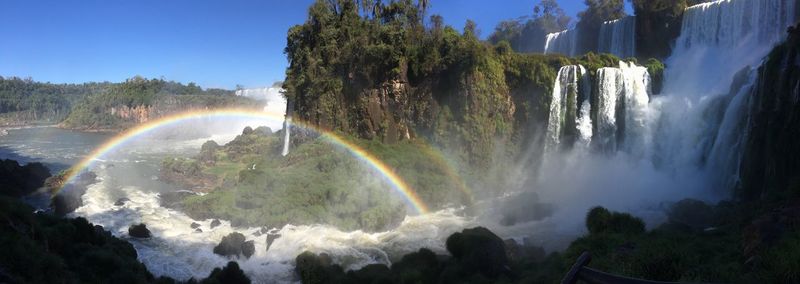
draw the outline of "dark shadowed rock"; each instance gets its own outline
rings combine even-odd
[[[391,270],[384,264],[370,264],[358,270],[354,271],[347,271],[347,283],[393,283],[391,276]]]
[[[250,258],[255,252],[255,247],[254,242],[255,241],[251,240],[243,243],[241,247],[242,253],[245,257]]]
[[[295,271],[300,278],[302,283],[309,284],[338,283],[344,276],[343,269],[337,265],[332,265],[332,260],[327,254],[323,253],[319,255],[306,251],[296,257],[295,262]]]
[[[237,284],[250,284],[251,282],[240,268],[236,262],[230,261],[223,269],[215,268],[210,274],[208,278],[200,282],[202,283],[214,283]]]
[[[192,222],[190,226],[193,229],[199,228],[202,225],[198,224],[200,223]]]
[[[437,279],[442,269],[437,256],[430,250],[423,248],[416,252],[403,256],[401,260],[393,264],[391,268],[392,272],[396,275],[404,275],[403,279],[405,283],[432,283]]]
[[[124,197],[119,199],[113,204],[116,206],[122,206],[127,202],[131,200],[129,199]]]
[[[74,179],[69,184],[65,184],[66,180],[66,176],[62,174],[47,179],[46,184],[50,191],[56,193],[51,200],[51,205],[56,215],[63,216],[74,211],[74,210],[83,205],[82,202],[82,197],[88,189],[88,186],[97,182],[96,175],[92,172],[84,172]]]
[[[23,166],[14,160],[0,160],[0,195],[6,195],[14,197],[18,197],[29,194],[36,190],[44,185],[46,180],[51,176],[49,171],[42,163],[29,163]]]
[[[140,238],[147,238],[151,237],[151,233],[150,232],[147,228],[145,224],[141,223],[137,225],[133,225],[129,227],[128,232],[131,237]]]
[[[460,233],[456,233],[450,236],[446,241],[446,245],[447,249],[460,264],[464,271],[476,271],[490,278],[495,278],[510,271],[508,267],[509,262],[503,240],[487,229],[482,227],[477,227],[470,229],[465,229]]]
[[[214,219],[210,224],[210,228],[212,229],[220,225],[221,225],[221,223],[218,219]]]
[[[253,255],[255,250],[254,241],[246,241],[245,237],[242,233],[234,232],[224,237],[221,241],[213,250],[214,253],[220,255],[228,257],[238,257],[242,255],[248,258]]]
[[[281,235],[276,233],[274,234],[267,234],[266,240],[267,242],[267,246],[266,250],[269,250],[273,242],[277,239],[281,237]]]

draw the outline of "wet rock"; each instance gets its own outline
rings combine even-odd
[[[124,197],[119,199],[113,204],[116,206],[122,206],[127,202],[131,200],[129,199]]]
[[[252,233],[253,236],[258,237],[262,235],[263,234],[259,231],[255,231],[257,232]]]
[[[267,247],[266,250],[268,251],[272,244],[275,240],[281,237],[281,235],[276,233],[272,233],[274,234],[268,234],[266,238],[267,243]]]
[[[210,224],[210,228],[212,229],[220,225],[221,225],[221,223],[218,219],[214,219]]]
[[[216,254],[228,257],[238,257],[242,255],[248,258],[253,255],[255,249],[253,241],[246,241],[245,237],[242,233],[234,232],[222,238],[219,244],[215,247],[214,246],[213,252]]]
[[[255,247],[254,242],[255,241],[251,240],[243,243],[241,247],[242,253],[246,258],[250,258],[255,252]]]
[[[72,212],[83,205],[82,198],[88,188],[88,186],[97,182],[96,175],[92,172],[86,172],[81,174],[70,183],[65,185],[66,177],[67,176],[63,175],[54,176],[48,179],[45,183],[49,190],[56,193],[51,200],[51,206],[57,216],[63,216]]]
[[[461,268],[465,271],[475,271],[480,273],[489,278],[495,278],[499,276],[510,272],[508,267],[509,262],[503,240],[487,229],[482,227],[475,227],[477,228],[466,229],[461,232],[451,235],[446,241],[446,248],[451,254],[460,264]]]
[[[198,228],[196,228],[195,231],[195,233],[201,233],[204,231],[202,229]]]
[[[6,195],[14,197],[20,197],[31,193],[42,187],[51,176],[49,171],[43,164],[34,162],[21,166],[17,161],[8,159],[6,160],[0,160],[0,185],[0,195]]]
[[[202,225],[198,224],[200,223],[192,222],[190,226],[192,229],[196,229],[200,227]]]
[[[147,228],[145,224],[141,223],[137,225],[133,225],[129,227],[128,232],[131,237],[138,238],[147,238],[151,237],[151,233]]]
[[[344,276],[343,270],[340,266],[332,264],[332,259],[327,254],[323,253],[319,255],[306,251],[296,257],[295,262],[295,271],[299,277],[302,283],[339,283]]]
[[[245,275],[236,262],[230,261],[226,266],[221,269],[216,267],[211,273],[208,278],[200,281],[200,283],[215,283],[238,284],[250,284],[251,280]]]
[[[436,280],[441,272],[441,266],[437,255],[428,249],[423,248],[415,252],[403,256],[401,260],[392,264],[391,271],[396,275],[405,275],[404,283],[436,283]]]

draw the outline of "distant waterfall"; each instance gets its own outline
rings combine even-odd
[[[284,156],[288,155],[290,146],[290,133],[292,117],[292,112],[291,114],[292,106],[292,102],[287,102],[285,113],[285,119],[283,125],[284,138],[284,142],[281,154]]]
[[[553,90],[551,100],[547,131],[547,141],[546,146],[549,151],[561,144],[563,139],[574,141],[577,138],[591,137],[591,132],[586,133],[585,128],[580,128],[581,118],[586,119],[578,107],[588,96],[589,91],[587,87],[588,79],[588,74],[583,66],[577,65],[571,65],[560,68]]]
[[[735,74],[743,68],[757,64],[772,48],[777,43],[785,38],[786,30],[795,20],[796,0],[722,0],[696,5],[685,10],[681,33],[676,42],[672,57],[666,62],[668,66],[680,66],[680,68],[668,68],[665,73],[664,93],[669,93],[696,96],[727,94]]]
[[[622,58],[635,57],[635,26],[636,18],[632,16],[616,20],[604,22],[601,27],[600,32],[598,46],[599,52],[604,53],[610,53]]]
[[[546,54],[555,54],[553,53],[561,54],[572,57],[577,55],[578,51],[578,45],[577,47],[578,37],[578,31],[575,29],[571,29],[560,32],[547,34],[546,38],[544,52]]]
[[[690,7],[685,10],[681,35],[677,43],[685,48],[694,45],[713,45],[731,47],[747,41],[757,41],[764,44],[772,44],[785,37],[785,28],[792,24],[794,20],[796,0],[720,0],[701,4]]]

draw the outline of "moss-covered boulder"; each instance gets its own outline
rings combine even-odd
[[[494,278],[509,272],[508,269],[509,262],[503,240],[499,237],[487,229],[482,227],[475,227],[477,228],[466,229],[459,233],[455,233],[446,239],[446,248],[466,273],[476,271],[487,277]]]

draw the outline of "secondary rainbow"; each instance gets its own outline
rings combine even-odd
[[[159,118],[145,123],[121,133],[105,142],[77,164],[70,168],[66,173],[65,185],[70,183],[94,162],[106,154],[118,148],[142,135],[162,127],[194,119],[209,118],[233,118],[237,117],[265,119],[283,123],[284,115],[260,111],[244,109],[229,108],[227,109],[201,110],[189,111]],[[393,169],[359,146],[330,131],[324,130],[303,122],[294,120],[291,124],[317,132],[329,141],[346,149],[355,157],[365,162],[383,176],[391,186],[393,190],[400,194],[405,200],[417,213],[422,214],[428,213],[428,207],[410,186],[399,176],[395,173]]]

